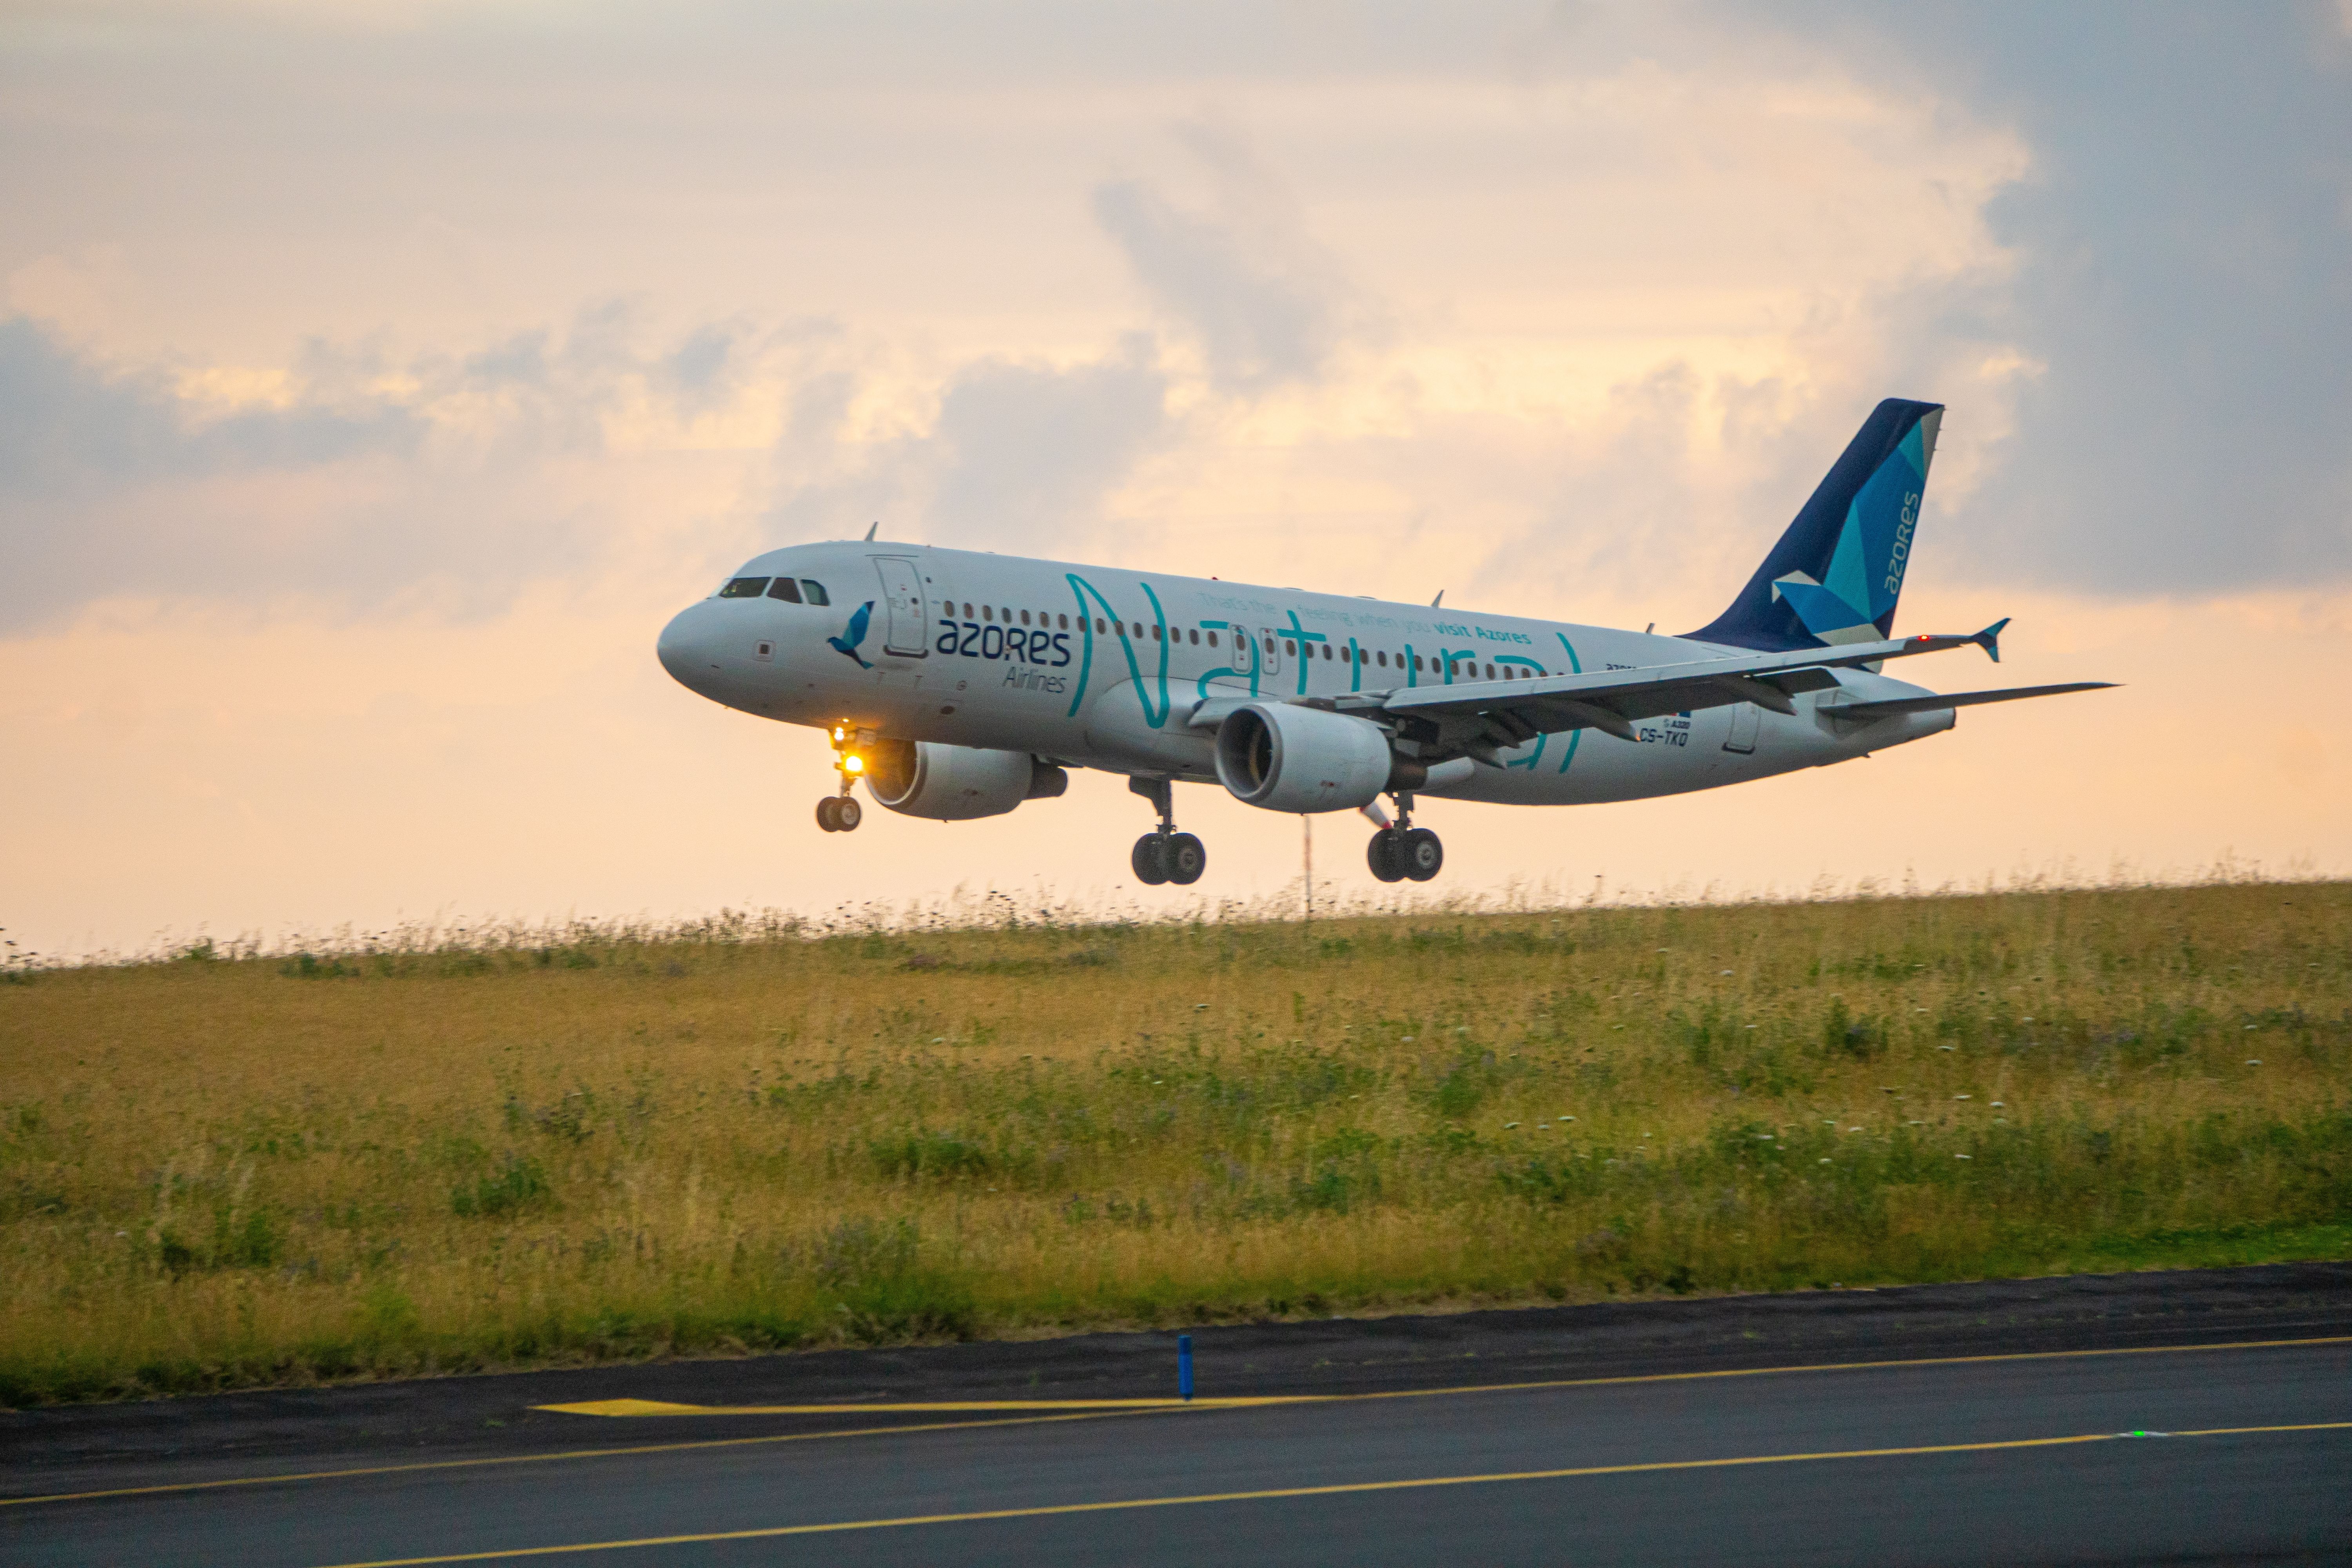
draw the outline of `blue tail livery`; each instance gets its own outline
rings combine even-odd
[[[1921,500],[1943,410],[1943,405],[1889,398],[1880,403],[1740,594],[1713,624],[1685,635],[1694,640],[1770,651],[1880,640],[1891,637],[1895,608],[1913,547]]]

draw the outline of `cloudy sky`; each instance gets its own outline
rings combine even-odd
[[[2352,745],[2341,719],[2352,568],[2352,5],[1108,5],[16,4],[0,11],[0,926],[44,952],[138,948],[168,937],[493,916],[667,914],[1015,892],[1116,905],[1144,807],[1102,776],[998,821],[940,826],[874,813],[854,838],[818,835],[808,809],[829,778],[819,739],[717,710],[670,684],[650,653],[661,621],[760,548],[855,533],[1285,583],[1610,624],[1698,626],[1721,607],[1879,396],[1949,405],[1903,625],[1959,630],[2013,615],[2004,679],[2116,679],[2126,690],[1964,715],[1957,733],[1841,769],[1679,800],[1539,813],[1435,804],[1454,890],[1759,890],[2245,864],[2352,873]],[[1299,826],[1200,790],[1184,797],[1219,896],[1273,894],[1297,874]],[[1318,861],[1339,891],[1370,890],[1353,818],[1325,819]],[[1983,684],[1958,654],[1927,679]]]

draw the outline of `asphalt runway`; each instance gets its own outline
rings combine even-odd
[[[2014,1287],[1957,1287],[1852,1306],[1828,1294],[1615,1310],[1261,1328],[1202,1333],[1202,1400],[1190,1408],[904,1409],[908,1405],[1153,1396],[1164,1388],[1104,1389],[1087,1369],[1138,1346],[1160,1365],[1164,1336],[818,1357],[551,1373],[355,1390],[10,1417],[0,1552],[6,1563],[335,1564],[568,1558],[614,1563],[1849,1563],[2352,1562],[2352,1276],[2302,1274],[2297,1303],[2184,1312],[2180,1300],[2221,1276],[2142,1277],[2116,1291],[2055,1281],[2021,1307]],[[512,1404],[550,1394],[581,1400],[666,1398],[678,1406],[791,1403],[790,1413],[601,1416]],[[464,1436],[423,1440],[387,1415],[387,1397],[467,1405]],[[530,1409],[524,1436],[475,1409]]]

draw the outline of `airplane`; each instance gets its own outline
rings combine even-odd
[[[948,822],[992,816],[1065,794],[1072,767],[1124,774],[1159,818],[1131,850],[1130,869],[1145,885],[1193,884],[1207,868],[1204,845],[1175,826],[1175,784],[1217,784],[1245,804],[1283,814],[1360,810],[1376,824],[1367,863],[1380,881],[1431,880],[1444,861],[1439,837],[1411,820],[1420,797],[1535,806],[1620,801],[1712,788],[1850,760],[1952,729],[1959,708],[2110,687],[2091,681],[1940,695],[1881,673],[1887,660],[1972,646],[1999,662],[2002,619],[1974,634],[1893,636],[1943,405],[1890,398],[1879,404],[1738,596],[1708,625],[1675,637],[1449,608],[1299,590],[879,541],[802,543],[759,554],[661,630],[656,657],[681,685],[729,709],[827,732],[839,784],[815,807],[823,831],[854,831],[863,816],[855,784],[892,812]]]

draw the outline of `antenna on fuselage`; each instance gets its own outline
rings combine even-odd
[[[1444,590],[1441,589],[1431,603],[1431,607],[1435,608],[1441,606]]]
[[[865,539],[867,542],[875,540],[877,531],[878,528],[878,519],[870,525]]]

